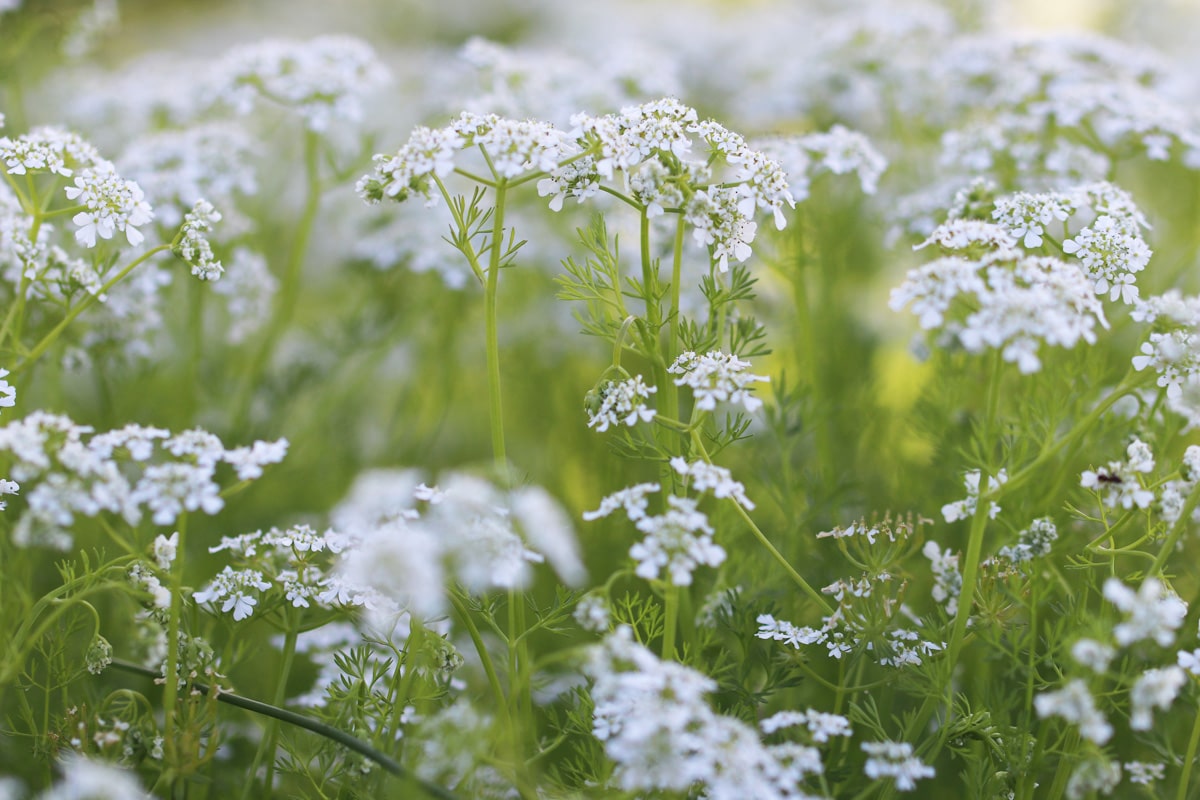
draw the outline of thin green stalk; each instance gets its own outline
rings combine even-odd
[[[508,483],[508,464],[506,455],[500,377],[500,364],[498,338],[497,305],[497,291],[503,248],[506,184],[501,180],[496,187],[496,200],[485,287],[485,331],[491,436],[494,462],[499,476],[504,483]]]
[[[182,607],[181,599],[183,582],[182,578],[183,564],[186,558],[186,512],[180,515],[178,530],[177,555],[172,563],[169,576],[170,590],[170,604],[168,620],[167,645],[167,656],[163,697],[164,715],[164,745],[167,756],[167,763],[172,764],[176,755],[175,714],[178,699],[179,653],[179,635],[181,623]]]
[[[303,266],[319,209],[322,190],[319,171],[319,135],[306,129],[304,140],[304,154],[306,185],[305,205],[292,239],[292,245],[283,273],[279,291],[262,341],[244,375],[234,403],[233,428],[243,428],[250,410],[255,382],[269,363],[271,357],[293,317],[299,294]]]
[[[679,612],[679,587],[674,584],[668,584],[664,593],[664,626],[662,648],[662,660],[667,661],[675,660],[675,648],[676,630]]]
[[[447,591],[448,595],[460,620],[466,629],[476,650],[495,699],[495,704],[505,729],[505,740],[515,749],[517,745],[517,731],[509,709],[509,704],[499,680],[493,661],[465,604],[453,591]],[[518,790],[524,797],[537,796],[529,790],[525,764],[518,751],[513,754],[515,779]]]
[[[1200,482],[1189,495],[1176,521],[1171,528],[1151,567],[1146,571],[1144,579],[1160,576],[1163,568],[1171,553],[1173,553],[1178,542],[1184,531],[1189,528],[1193,512],[1200,503]]]
[[[278,729],[277,721],[273,718],[268,722],[254,759],[250,774],[251,778],[243,784],[242,799],[246,800],[250,797],[254,784],[253,776],[257,775],[258,769],[265,763],[265,773],[262,790],[268,795],[272,792]],[[281,665],[272,704],[276,707],[282,707],[286,699],[286,687],[294,659],[297,637],[297,628],[292,620],[292,616],[286,609],[283,615],[286,628]]]
[[[1186,800],[1190,786],[1190,775],[1197,756],[1197,751],[1200,746],[1200,713],[1196,713],[1184,760],[1176,796],[1176,800]]]
[[[65,329],[81,314],[97,301],[97,296],[105,294],[135,268],[155,255],[171,248],[172,244],[164,244],[153,248],[133,261],[102,286],[96,295],[89,295],[69,311],[66,316],[29,351],[28,355],[11,370],[13,375],[20,374],[34,362],[50,347],[54,344]]]
[[[730,502],[752,533],[782,567],[802,591],[819,606],[826,615],[832,614],[835,610],[822,595],[816,590],[798,573],[781,553],[773,545],[737,500],[730,498]],[[711,459],[704,445],[698,430],[693,429],[691,435],[694,446],[705,462],[711,464]]]

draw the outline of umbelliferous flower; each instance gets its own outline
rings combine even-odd
[[[626,425],[632,427],[639,422],[650,422],[656,414],[655,410],[646,406],[643,401],[657,391],[657,387],[646,386],[641,374],[622,381],[607,381],[598,391],[599,406],[594,409],[589,407],[587,411],[589,416],[588,427],[595,428],[597,432],[606,432],[610,426]]]
[[[79,243],[90,248],[96,245],[96,237],[111,239],[115,232],[124,232],[130,245],[136,246],[144,240],[144,235],[136,228],[153,220],[153,213],[140,187],[134,182],[120,178],[111,162],[101,161],[94,166],[84,168],[74,179],[74,185],[65,188],[67,198],[77,202],[85,208],[73,217],[73,221],[78,227],[75,236]]]
[[[1060,690],[1042,693],[1035,697],[1034,704],[1039,718],[1058,716],[1079,726],[1080,734],[1085,738],[1102,746],[1111,738],[1113,731],[1112,727],[1101,712],[1096,708],[1095,701],[1085,682],[1079,679],[1072,679]]]
[[[751,393],[750,383],[769,381],[767,377],[751,374],[746,371],[752,364],[731,354],[714,351],[701,355],[688,351],[678,356],[667,369],[668,373],[681,375],[673,381],[678,386],[686,386],[692,390],[697,409],[713,411],[719,402],[740,405],[748,412],[754,412],[762,406],[762,401]]]
[[[905,742],[882,741],[884,742],[863,742],[860,747],[868,756],[864,768],[865,774],[874,781],[888,776],[894,779],[897,791],[911,791],[916,788],[916,780],[935,777],[934,768],[925,764],[914,756],[912,746]]]

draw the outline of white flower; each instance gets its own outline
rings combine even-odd
[[[260,571],[251,569],[235,570],[227,565],[204,589],[193,593],[194,602],[202,604],[221,602],[220,610],[227,613],[232,612],[234,621],[240,621],[250,616],[258,602],[258,592],[269,590],[271,586]]]
[[[691,389],[698,409],[709,411],[715,410],[717,403],[728,403],[741,406],[748,412],[758,411],[763,402],[752,394],[750,384],[757,382],[767,382],[769,378],[748,373],[750,362],[742,360],[731,354],[714,351],[701,355],[688,351],[678,356],[667,369],[667,373],[681,375],[673,381],[678,386],[685,386]]]
[[[967,491],[967,497],[963,500],[943,506],[942,511],[945,521],[949,523],[972,517],[976,511],[980,490],[981,470],[969,470],[964,475],[964,484]],[[988,490],[989,494],[994,492],[1008,480],[1007,471],[1002,468],[997,475],[988,477]],[[994,519],[1002,509],[996,502],[990,501],[988,511],[988,517]]]
[[[110,162],[102,161],[95,166],[84,169],[74,179],[74,185],[65,188],[67,198],[76,201],[86,208],[73,216],[73,221],[79,228],[74,235],[79,243],[90,248],[96,245],[96,238],[109,239],[117,232],[124,232],[130,245],[137,246],[145,238],[136,228],[153,220],[153,213],[140,187],[132,181],[121,179]]]
[[[185,216],[180,233],[179,241],[173,250],[175,254],[191,266],[191,274],[205,281],[214,281],[220,278],[225,269],[214,255],[210,244],[204,234],[212,230],[213,224],[221,220],[222,216],[207,200],[199,199]]]
[[[1153,721],[1152,712],[1155,707],[1165,710],[1170,708],[1187,679],[1186,671],[1179,666],[1170,666],[1165,668],[1148,670],[1139,677],[1130,691],[1131,712],[1130,717],[1130,727],[1134,730],[1150,730]]]
[[[16,398],[16,389],[3,379],[10,373],[5,369],[0,369],[0,408],[9,407],[14,407]]]
[[[1108,645],[1089,638],[1078,639],[1072,646],[1071,651],[1072,658],[1079,664],[1088,667],[1098,674],[1102,674],[1107,671],[1109,665],[1116,654],[1116,650]]]
[[[894,779],[896,787],[899,791],[910,791],[916,788],[916,780],[935,777],[934,767],[926,765],[913,755],[912,745],[902,742],[884,741],[882,742],[862,742],[861,749],[869,755],[863,769],[866,776],[874,780],[889,777]]]
[[[597,510],[582,513],[582,518],[586,521],[591,521],[608,516],[619,508],[623,508],[631,521],[637,521],[645,517],[648,506],[647,496],[652,493],[660,491],[661,487],[656,483],[642,483],[619,491],[604,498]]]
[[[1113,729],[1101,712],[1096,708],[1094,699],[1086,684],[1081,679],[1072,679],[1060,690],[1040,694],[1034,699],[1035,708],[1040,719],[1058,715],[1066,720],[1077,724],[1083,737],[1102,746],[1112,737]]]
[[[1187,604],[1175,595],[1166,593],[1164,585],[1154,577],[1144,579],[1136,593],[1111,576],[1104,584],[1102,595],[1127,615],[1127,619],[1114,628],[1113,633],[1118,644],[1123,647],[1144,639],[1153,639],[1162,647],[1170,646],[1174,640],[1176,631],[1182,623],[1187,613]]]
[[[179,534],[176,530],[169,538],[160,534],[155,539],[153,545],[153,549],[155,561],[159,568],[165,571],[170,569],[171,565],[176,557],[179,538]]]
[[[641,374],[621,382],[607,381],[599,391],[599,405],[595,410],[588,408],[588,428],[594,428],[598,432],[606,432],[610,426],[624,425],[634,427],[638,422],[650,422],[656,414],[655,410],[647,407],[642,401],[657,391],[657,387],[646,386]]]
[[[700,460],[688,464],[682,457],[673,457],[669,463],[673,470],[680,475],[691,480],[690,489],[699,492],[711,491],[714,497],[732,499],[746,509],[752,511],[756,505],[749,500],[745,493],[745,487],[741,482],[733,480],[729,470]]]
[[[703,565],[717,567],[725,560],[726,552],[712,540],[713,531],[705,515],[696,509],[696,501],[671,495],[667,500],[669,508],[660,516],[646,516],[637,520],[637,528],[645,535],[643,540],[630,548],[630,555],[638,564],[635,571],[638,576],[650,580],[657,579],[661,571],[666,570],[668,582],[678,586],[691,585],[694,568]]]
[[[37,795],[37,800],[143,800],[147,796],[134,773],[109,764],[91,760],[77,753],[67,752],[59,762],[61,778],[50,787]]]

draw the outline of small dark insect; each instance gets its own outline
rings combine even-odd
[[[1120,476],[1101,473],[1097,475],[1097,480],[1102,483],[1117,484],[1123,483],[1123,479]]]

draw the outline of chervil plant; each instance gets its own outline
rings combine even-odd
[[[1199,124],[1187,48],[1171,36],[1200,22],[1188,9],[1111,10],[1112,32],[1013,34],[976,3],[473,5],[361,4],[310,31],[293,5],[225,49],[185,15],[146,23],[188,27],[202,59],[147,53],[112,1],[63,8],[0,2],[0,797],[16,797],[779,798],[1194,796],[1200,752],[1197,527],[1200,522]]]

